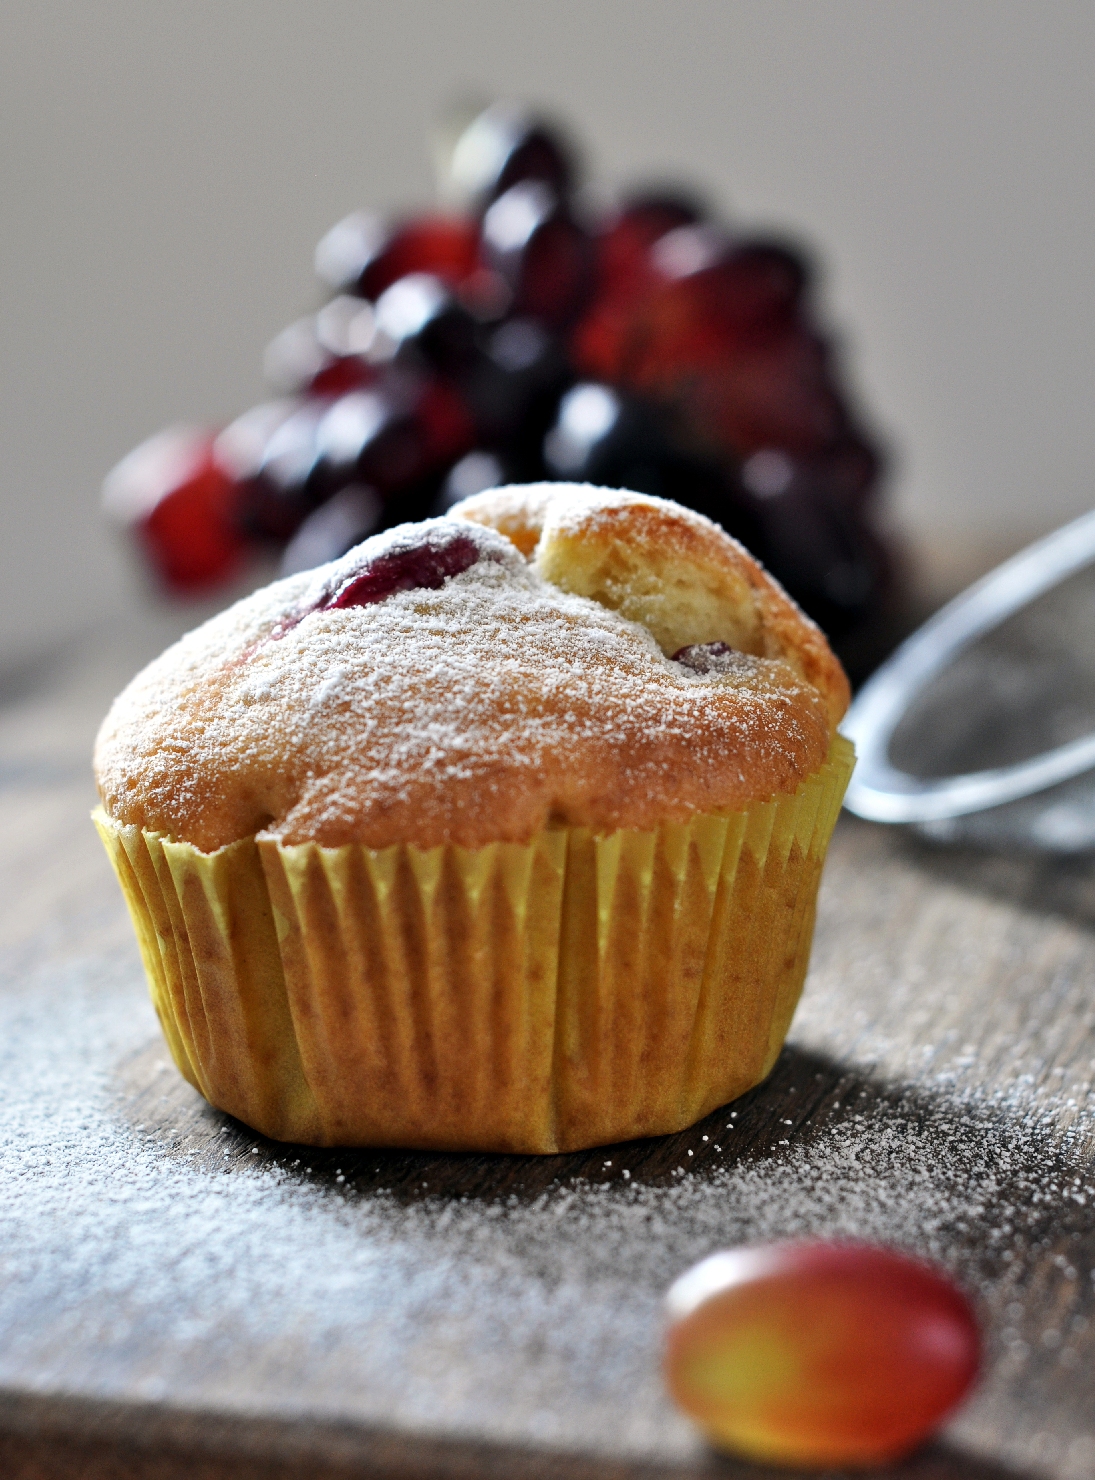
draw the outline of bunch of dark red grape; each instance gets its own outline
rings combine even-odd
[[[386,221],[362,211],[340,222],[318,243],[315,268],[330,298],[318,312],[287,327],[268,348],[265,370],[281,395],[245,413],[221,432],[168,431],[137,448],[106,480],[106,504],[136,535],[160,581],[178,593],[207,590],[231,579],[257,547],[274,546],[288,574],[332,559],[384,526],[437,514],[470,493],[505,482],[562,479],[625,487],[675,499],[712,517],[751,548],[847,655],[863,648],[863,633],[880,624],[893,592],[891,560],[868,521],[880,469],[879,458],[842,395],[832,351],[813,320],[810,264],[788,244],[728,229],[697,201],[672,189],[637,192],[595,220],[582,207],[574,155],[557,129],[523,108],[496,103],[465,125],[447,159],[446,184],[464,203],[461,212]]]

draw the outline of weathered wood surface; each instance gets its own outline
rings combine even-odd
[[[845,818],[830,853],[811,976],[789,1045],[768,1084],[681,1136],[550,1159],[306,1150],[269,1143],[209,1109],[175,1074],[160,1043],[120,897],[86,815],[93,799],[87,760],[93,728],[141,647],[118,639],[106,654],[100,641],[7,696],[0,723],[0,1461],[5,1475],[175,1477],[338,1475],[648,1477],[755,1473],[712,1456],[663,1397],[657,1369],[661,1296],[674,1275],[707,1251],[743,1240],[813,1231],[885,1239],[941,1259],[977,1293],[988,1334],[987,1375],[976,1398],[935,1444],[897,1472],[918,1479],[1095,1476],[1095,865],[951,853]]]

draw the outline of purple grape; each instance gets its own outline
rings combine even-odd
[[[480,549],[473,539],[464,535],[457,535],[444,544],[438,545],[424,541],[421,545],[395,551],[376,557],[363,572],[351,577],[324,606],[326,610],[365,606],[376,603],[397,592],[418,589],[440,589],[448,579],[471,567],[480,559]]]
[[[375,335],[371,351],[374,360],[388,359],[406,366],[417,365],[459,378],[468,368],[475,351],[476,322],[470,312],[459,303],[440,278],[432,274],[414,273],[398,279],[377,300],[375,312]]]
[[[452,182],[463,197],[482,210],[516,184],[526,181],[540,181],[551,187],[555,194],[564,199],[574,188],[578,172],[573,150],[563,139],[558,128],[519,105],[501,101],[484,110],[463,130],[454,147],[449,169]]]
[[[557,194],[545,183],[533,180],[517,183],[491,205],[484,218],[481,250],[485,263],[506,283],[512,295],[512,311],[538,319],[558,330],[571,321],[583,305],[592,284],[593,252],[590,236],[565,212]]]

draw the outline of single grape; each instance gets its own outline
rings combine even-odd
[[[555,192],[543,182],[528,179],[513,186],[492,204],[483,219],[481,250],[485,264],[506,283],[512,295],[512,312],[535,317],[554,329],[566,325],[581,308],[591,285],[593,260],[591,238],[567,213]]]
[[[699,644],[686,645],[672,654],[672,660],[701,675],[728,673],[740,668],[744,655],[725,642],[718,641]]]
[[[682,361],[669,374],[650,363],[636,365],[636,380],[645,381],[648,375],[662,386],[680,385],[686,377],[692,389],[688,410],[689,423],[699,434],[711,436],[743,458],[766,447],[782,447],[801,459],[819,456],[833,449],[846,432],[848,417],[827,368],[825,346],[796,319],[784,328],[739,340],[734,354],[705,362],[697,355],[689,372]]]
[[[248,528],[260,536],[279,542],[289,539],[305,518],[338,485],[328,478],[322,463],[318,432],[332,402],[318,397],[299,400],[291,411],[270,434],[261,450],[257,467],[246,485],[243,515]]]
[[[663,234],[651,247],[650,256],[655,271],[665,280],[676,281],[710,273],[702,288],[704,300],[715,308],[730,321],[764,319],[796,305],[811,281],[811,270],[805,257],[789,245],[759,238],[735,239],[722,228],[709,223],[693,223]]]
[[[332,357],[329,351],[319,343],[315,331],[315,318],[311,315],[295,321],[277,334],[268,344],[263,357],[263,374],[268,383],[280,393],[291,394],[305,390],[315,375],[329,363]]]
[[[353,390],[364,389],[376,383],[378,378],[377,368],[358,354],[331,358],[322,369],[317,372],[305,389],[309,395],[330,399],[337,398]]]
[[[334,293],[358,293],[362,275],[371,263],[381,254],[391,238],[392,228],[383,218],[373,212],[355,211],[335,224],[320,240],[315,250],[314,263],[316,274]]]
[[[266,348],[263,365],[265,377],[276,390],[289,394],[335,395],[371,383],[376,377],[376,371],[363,356],[373,339],[373,316],[371,306],[342,295],[318,314],[299,319],[278,334]],[[328,311],[348,301],[357,303],[356,321],[365,320],[365,324],[344,324]],[[337,326],[346,331],[335,336],[323,331]],[[355,340],[362,343],[361,351],[348,348]],[[355,328],[367,327],[367,336],[354,333]]]
[[[814,287],[818,274],[816,263],[808,248],[796,240],[763,236],[750,236],[739,241],[733,257],[742,265],[770,274],[774,293],[799,301]]]
[[[669,1293],[664,1372],[671,1395],[719,1447],[759,1461],[797,1466],[862,1466],[883,1464],[903,1456],[927,1438],[969,1391],[979,1370],[980,1344],[977,1323],[967,1298],[944,1274],[902,1253],[866,1245],[817,1241],[746,1248],[713,1255],[681,1277]]]
[[[554,418],[559,396],[573,378],[560,340],[536,319],[516,316],[482,334],[481,348],[461,386],[475,420],[478,443],[498,450],[516,478],[540,475],[539,455],[544,434]]]
[[[884,549],[858,513],[856,486],[841,482],[848,470],[840,455],[799,459],[780,449],[763,448],[746,459],[741,468],[741,486],[751,505],[758,529],[753,549],[791,594],[835,639],[844,635],[872,609],[880,608],[890,570]]]
[[[474,425],[461,396],[441,381],[417,382],[391,374],[370,390],[348,394],[332,404],[317,429],[317,451],[323,480],[331,488],[362,481],[387,495],[411,485],[451,464],[474,444]]]
[[[827,367],[819,360],[820,338],[809,331],[802,314],[802,296],[807,279],[805,266],[787,250],[764,243],[735,243],[720,227],[701,224],[678,227],[660,236],[649,249],[648,268],[634,270],[625,290],[599,296],[573,332],[572,351],[579,370],[663,397],[691,396],[691,383],[698,373],[723,374],[733,381],[743,356],[810,359],[813,380],[827,387]],[[780,393],[774,389],[764,391],[769,420],[780,412]]]
[[[640,290],[652,273],[651,250],[655,243],[672,230],[699,223],[706,214],[702,206],[674,192],[662,191],[633,196],[602,226],[595,240],[597,298]]]
[[[377,300],[375,312],[375,333],[371,349],[373,360],[398,361],[405,366],[416,366],[458,378],[467,373],[476,350],[476,321],[436,274],[415,273],[399,278]]]
[[[475,445],[475,425],[464,393],[440,379],[429,379],[421,386],[414,408],[415,424],[420,441],[420,453],[425,474],[433,474],[449,466]]]
[[[369,352],[375,330],[375,313],[370,303],[350,294],[338,294],[314,314],[314,333],[319,344],[336,357],[363,356]]]
[[[128,529],[139,544],[155,574],[169,591],[182,595],[196,594],[224,583],[240,570],[248,549],[239,521],[239,485],[214,457],[214,432],[174,427],[152,437],[130,452],[108,475],[103,488],[104,507],[109,516]]]
[[[262,403],[241,414],[220,433],[214,444],[214,456],[219,466],[236,482],[246,483],[258,475],[270,439],[277,430],[303,404],[299,397],[287,397]]]
[[[714,222],[696,222],[680,226],[660,236],[651,246],[650,260],[657,275],[666,280],[675,281],[706,272],[726,261],[731,256],[732,246],[730,234],[724,226]]]
[[[335,482],[365,481],[376,486],[391,486],[414,476],[421,462],[412,412],[413,400],[411,394],[389,386],[380,385],[361,391],[348,393],[331,404],[318,428],[317,449],[328,477]]]
[[[717,463],[681,446],[670,420],[659,407],[604,383],[580,382],[561,396],[555,421],[544,438],[543,460],[549,477],[628,489],[679,501],[712,517],[736,534],[741,532],[729,517],[731,492],[724,470]]]
[[[376,378],[376,371],[361,354],[340,354],[325,344],[317,331],[318,314],[312,314],[307,318],[300,318],[271,340],[262,359],[262,370],[274,389],[288,395],[299,395],[309,391],[313,395],[338,395],[366,385]],[[371,309],[363,305],[371,319]]]
[[[628,414],[630,409],[624,396],[610,386],[593,382],[582,382],[570,389],[561,399],[555,424],[544,438],[544,462],[554,477],[574,481],[598,482],[606,472],[606,464],[627,460],[628,451],[636,451],[641,459],[645,450],[645,430],[638,416]],[[636,491],[650,491],[638,486]]]
[[[559,478],[595,481],[595,475],[607,471],[607,462],[617,466],[622,462],[674,456],[666,428],[662,426],[657,409],[609,385],[595,382],[580,382],[569,390],[560,401],[557,420],[549,436],[550,448],[548,464]]]
[[[481,556],[474,539],[459,534],[442,543],[424,541],[420,544],[392,551],[371,560],[364,571],[350,577],[324,605],[326,610],[365,606],[376,603],[397,592],[415,589],[440,589],[449,578],[473,566]]]
[[[561,199],[572,190],[578,173],[573,150],[563,139],[557,126],[537,117],[526,108],[510,102],[497,102],[476,116],[456,140],[448,166],[448,185],[451,191],[480,212],[517,183],[536,180],[550,186]]]
[[[456,286],[476,270],[479,232],[477,223],[470,219],[433,215],[420,216],[400,224],[389,224],[369,213],[357,212],[341,221],[321,240],[316,250],[316,272],[335,293],[349,293],[375,301],[386,288],[409,273],[429,272]]]

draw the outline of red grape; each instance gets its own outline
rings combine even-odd
[[[239,487],[214,456],[214,432],[173,427],[143,442],[118,464],[104,482],[104,504],[108,513],[133,532],[158,577],[169,590],[179,594],[195,593],[221,585],[240,569],[248,548],[238,521]]]
[[[372,358],[397,360],[402,364],[418,364],[458,378],[468,367],[474,354],[476,323],[468,309],[458,302],[440,278],[433,274],[413,273],[400,278],[381,295],[376,304],[376,332],[372,350]]]
[[[316,271],[337,293],[349,292],[374,300],[396,280],[410,273],[430,272],[452,285],[458,285],[472,274],[477,266],[478,226],[475,220],[429,214],[391,227],[368,213],[358,212],[339,223],[321,240],[316,251]]]
[[[515,185],[493,203],[483,220],[482,252],[485,262],[510,288],[514,313],[529,315],[557,328],[569,321],[583,303],[591,280],[592,254],[590,238],[563,210],[557,194],[540,181],[525,181]]]
[[[377,369],[361,356],[349,355],[331,358],[313,377],[306,388],[310,395],[327,398],[336,398],[353,390],[364,389],[376,383],[378,376]]]
[[[322,462],[322,477],[330,487],[359,479],[386,493],[404,488],[452,463],[471,447],[475,436],[470,414],[459,395],[441,381],[431,381],[424,384],[387,383],[376,388],[346,395],[332,405],[317,430],[317,453]]]
[[[424,543],[408,548],[398,549],[371,559],[364,571],[349,578],[332,598],[325,603],[324,609],[340,609],[374,604],[397,592],[415,589],[440,589],[447,579],[471,567],[480,558],[480,550],[473,539],[459,534],[442,544]]]
[[[701,217],[700,207],[670,194],[652,194],[629,201],[601,230],[596,241],[596,268],[598,297],[640,290],[652,277],[651,249],[660,238],[680,227],[695,224]]]
[[[248,528],[265,537],[282,542],[291,537],[303,520],[331,489],[326,482],[318,438],[319,431],[331,402],[320,398],[306,398],[273,430],[261,451],[259,466],[245,487],[245,518]]]
[[[904,1254],[859,1243],[801,1242],[742,1249],[714,1255],[684,1275],[670,1291],[665,1375],[671,1394],[719,1446],[770,1463],[827,1466],[882,1464],[902,1456],[924,1440],[968,1392],[978,1373],[980,1348],[978,1326],[967,1298],[944,1274]]]
[[[375,329],[373,308],[359,299],[343,294],[335,298],[317,313],[298,320],[279,333],[268,346],[264,358],[265,376],[277,390],[293,394],[305,392],[322,395],[336,395],[371,383],[376,377],[376,371],[364,357],[372,345]]]

